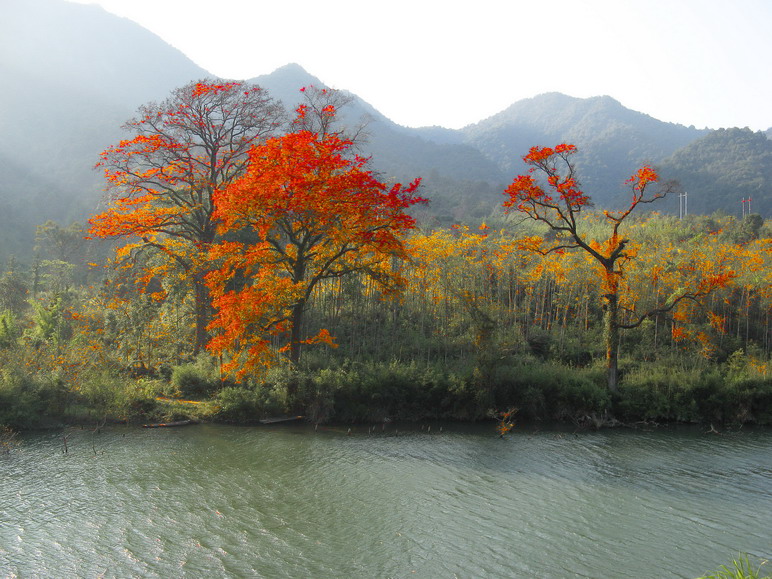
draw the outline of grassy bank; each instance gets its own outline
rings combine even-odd
[[[498,364],[485,370],[439,363],[397,362],[346,362],[332,366],[297,369],[273,369],[259,380],[248,380],[241,384],[222,382],[216,364],[205,357],[194,363],[173,367],[154,376],[134,377],[119,371],[106,369],[70,377],[54,373],[30,374],[17,364],[7,362],[0,373],[0,424],[15,429],[29,429],[65,423],[98,423],[108,421],[135,423],[168,421],[189,418],[243,424],[286,413],[301,413],[313,422],[381,422],[385,420],[414,421],[435,419],[473,421],[487,418],[494,409],[519,408],[518,418],[529,420],[549,420],[598,425],[616,420],[623,423],[648,422],[676,422],[714,424],[772,424],[772,379],[743,368],[735,359],[734,364],[681,367],[669,363],[626,364],[618,394],[612,395],[606,390],[604,369],[596,364],[581,368],[552,361],[531,360]]]

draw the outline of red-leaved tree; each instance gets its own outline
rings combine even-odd
[[[597,265],[604,303],[604,334],[607,368],[607,380],[609,391],[616,392],[618,385],[618,359],[620,330],[638,327],[645,319],[669,312],[684,300],[699,301],[716,289],[727,284],[736,274],[722,262],[689,263],[684,269],[681,288],[664,303],[638,312],[632,305],[620,306],[620,297],[625,287],[625,269],[635,257],[636,251],[630,247],[631,241],[621,234],[622,225],[635,209],[663,198],[674,186],[670,184],[660,184],[658,174],[650,166],[643,166],[626,182],[631,195],[629,205],[623,210],[601,212],[609,229],[605,239],[594,239],[582,230],[581,213],[591,205],[590,198],[581,190],[571,157],[577,150],[572,144],[561,144],[554,147],[533,147],[523,159],[530,168],[528,175],[518,175],[504,193],[509,197],[503,204],[507,208],[547,225],[554,235],[553,241],[533,237],[522,240],[521,247],[543,255],[577,249],[583,251]],[[538,181],[534,174],[542,178]]]
[[[197,352],[206,344],[210,304],[204,277],[209,268],[206,257],[209,245],[216,239],[216,224],[213,218],[215,192],[231,183],[243,173],[250,148],[274,133],[284,123],[284,109],[260,87],[237,82],[198,81],[177,89],[161,104],[151,103],[140,108],[137,116],[123,127],[136,135],[104,150],[97,165],[103,168],[112,193],[107,210],[90,219],[90,235],[96,237],[119,237],[128,240],[118,251],[118,262],[134,267],[139,263],[146,269],[141,277],[146,283],[158,275],[168,276],[173,270],[182,284],[189,284],[194,296],[195,333],[192,348]]]
[[[315,289],[321,281],[357,273],[369,276],[381,284],[385,291],[396,291],[403,282],[391,262],[407,257],[404,245],[404,234],[416,225],[406,210],[423,200],[417,196],[418,179],[406,187],[382,183],[367,167],[367,160],[351,154],[352,141],[334,133],[299,130],[251,148],[248,170],[241,178],[217,193],[215,217],[223,235],[239,232],[251,241],[224,241],[212,247],[210,258],[222,265],[206,277],[217,312],[210,327],[216,333],[209,346],[212,351],[230,355],[224,368],[239,375],[268,363],[271,356],[270,337],[283,338],[291,363],[299,362],[302,344],[321,342],[332,343],[333,338],[324,329],[312,337],[304,334],[304,314]]]

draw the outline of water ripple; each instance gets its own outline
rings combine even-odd
[[[408,427],[371,432],[367,428],[314,430],[300,426],[257,429],[202,426],[176,430],[113,429],[101,434],[68,429],[68,453],[63,453],[62,433],[25,436],[20,450],[0,459],[0,576],[221,577],[587,577],[696,576],[743,550],[760,557],[772,557],[769,530],[772,526],[772,431],[750,430],[715,438],[694,429],[655,432],[615,431],[574,435],[564,432],[515,433],[501,441],[489,427],[444,426],[444,432]]]

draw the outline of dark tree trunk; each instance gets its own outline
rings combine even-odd
[[[296,368],[300,360],[301,354],[303,321],[305,310],[305,301],[302,300],[293,306],[291,317],[290,342],[289,357],[292,367]],[[297,402],[298,384],[294,377],[287,383],[287,393],[289,404],[294,408]]]
[[[305,308],[305,302],[299,302],[293,306],[291,320],[290,345],[290,362],[294,365],[298,365],[301,355],[302,328]]]
[[[618,355],[620,330],[618,320],[618,297],[616,293],[605,294],[606,304],[604,315],[604,335],[606,351],[607,379],[608,388],[610,392],[616,393],[618,389]]]

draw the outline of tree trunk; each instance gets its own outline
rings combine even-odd
[[[301,349],[302,329],[305,306],[305,301],[301,301],[293,305],[291,319],[290,342],[290,360],[293,366],[298,364],[301,356]]]
[[[618,311],[618,297],[615,293],[605,294],[606,306],[604,314],[604,334],[606,350],[607,378],[607,384],[610,392],[616,393],[618,389],[618,360],[619,338]]]
[[[207,327],[209,323],[211,306],[209,296],[209,292],[202,275],[196,274],[193,281],[194,285],[195,330],[194,343],[194,355],[198,355],[205,347],[209,338]]]
[[[289,357],[293,371],[293,375],[287,384],[287,395],[289,404],[292,408],[296,408],[298,388],[298,384],[294,371],[297,367],[301,356],[301,346],[303,321],[305,310],[305,300],[301,300],[293,306],[291,317],[290,342]]]

